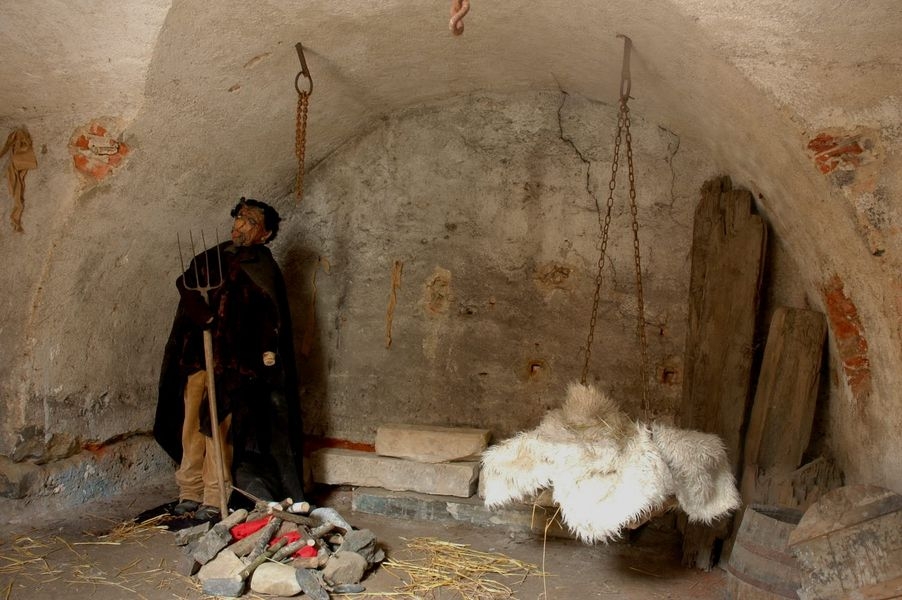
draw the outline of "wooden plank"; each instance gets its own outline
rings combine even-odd
[[[727,176],[706,181],[702,188],[699,203],[694,214],[690,272],[688,328],[685,348],[683,382],[683,394],[680,414],[683,421],[683,426],[688,427],[695,421],[695,407],[692,403],[692,396],[686,393],[693,380],[698,351],[701,346],[700,342],[703,302],[693,300],[703,298],[708,264],[708,257],[714,230],[721,221],[720,197],[723,192],[731,189],[731,182]]]
[[[706,182],[695,215],[690,283],[690,303],[680,420],[681,427],[718,434],[723,440],[735,475],[740,476],[743,423],[748,406],[755,324],[759,301],[763,260],[766,244],[766,226],[761,218],[751,213],[752,197],[748,191],[730,189],[729,179],[721,178]],[[686,524],[684,531],[683,564],[709,570],[717,559],[715,549],[718,540],[725,538],[731,530],[728,524],[720,524],[715,531],[699,525]]]
[[[723,438],[735,474],[739,475],[741,433],[749,398],[755,320],[757,312],[766,234],[764,222],[755,215],[741,213],[750,203],[750,192],[733,190],[720,195],[717,218],[710,228],[707,249],[693,254],[693,260],[703,255],[706,265],[697,269],[693,267],[693,277],[702,277],[703,281],[690,291],[690,320],[687,344],[687,368],[682,397],[681,426],[718,434]]]
[[[766,502],[768,487],[777,483],[779,479],[789,480],[793,471],[798,468],[809,442],[814,415],[826,327],[824,316],[816,311],[779,307],[773,315],[746,434],[741,489],[744,503]]]
[[[799,562],[803,573],[800,597],[806,600],[827,600],[851,598],[880,600],[902,596],[902,495],[875,486],[859,485],[839,488],[830,492],[809,508],[798,525],[790,535],[789,546]]]
[[[841,472],[832,461],[821,456],[795,470],[787,476],[780,474],[765,474],[757,478],[756,488],[762,497],[761,503],[765,504],[796,508],[805,510],[818,500],[826,493],[843,485]]]

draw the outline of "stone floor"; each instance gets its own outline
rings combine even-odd
[[[109,500],[85,505],[76,512],[40,513],[33,507],[6,500],[0,503],[0,600],[76,599],[117,600],[125,598],[201,600],[208,598],[194,581],[177,573],[176,566],[182,550],[174,544],[174,534],[162,528],[122,526],[139,513],[172,500],[173,489],[162,483]],[[319,498],[318,504],[336,507],[356,528],[373,530],[389,557],[404,562],[419,558],[409,547],[411,540],[433,538],[530,564],[545,575],[498,577],[512,592],[507,596],[479,596],[479,600],[514,598],[522,600],[645,599],[683,599],[706,600],[725,597],[726,576],[719,568],[707,573],[680,567],[678,539],[651,526],[627,541],[606,545],[587,546],[570,539],[548,537],[500,527],[482,527],[456,522],[423,521],[353,512],[347,494],[333,493]],[[398,595],[402,574],[379,566],[364,579],[366,594],[339,596],[358,599],[393,598],[448,600],[465,598],[449,587],[418,596]],[[249,592],[244,598],[263,598]]]

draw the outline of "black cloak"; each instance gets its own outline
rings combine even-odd
[[[292,327],[286,291],[282,274],[269,249],[261,244],[238,248],[228,241],[198,255],[176,283],[180,293],[180,299],[162,361],[154,436],[162,448],[179,464],[182,456],[181,432],[184,415],[184,388],[189,374],[204,369],[203,327],[210,328],[213,337],[217,410],[220,420],[231,412],[232,420],[230,435],[233,448],[232,478],[235,486],[267,500],[303,499],[302,434]],[[220,270],[225,279],[222,286],[210,292],[209,306],[202,295],[184,288],[207,280],[220,281]],[[262,367],[262,351],[274,335],[278,350],[275,366]],[[201,410],[201,429],[210,434],[209,410]],[[243,500],[232,494],[232,502]]]

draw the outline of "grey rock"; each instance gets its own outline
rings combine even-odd
[[[183,553],[179,559],[175,567],[176,572],[184,576],[189,577],[197,573],[201,565],[194,558],[190,553]]]
[[[210,561],[223,549],[230,544],[232,540],[230,530],[231,528],[245,520],[247,515],[247,511],[243,509],[239,509],[215,525],[198,541],[193,553],[194,558],[200,563],[204,564]]]
[[[384,559],[384,553],[377,547],[375,534],[370,530],[366,529],[350,531],[344,535],[341,545],[337,548],[337,552],[349,551],[359,554],[365,558],[369,565],[379,562]]]
[[[245,590],[245,581],[238,575],[246,565],[233,553],[227,550],[221,552],[213,559],[204,564],[197,573],[197,578],[201,583],[204,593],[217,596],[239,597]]]
[[[207,579],[218,578],[227,578],[233,576],[237,576],[246,566],[244,562],[232,552],[228,550],[224,550],[217,555],[214,559],[201,566],[197,574],[198,580],[202,582]]]
[[[309,596],[311,600],[329,600],[329,594],[326,590],[315,569],[296,569],[296,579],[305,596]]]
[[[209,531],[212,526],[210,522],[205,522],[195,526],[177,531],[175,535],[175,544],[178,546],[185,546],[194,543],[204,536]]]
[[[337,594],[356,594],[363,593],[366,588],[362,584],[356,583],[358,584],[343,584],[337,585],[332,587],[331,592]]]
[[[209,579],[203,582],[202,589],[204,593],[211,596],[228,597],[239,597],[244,594],[245,588],[245,581],[236,576],[229,578],[219,578]]]
[[[250,580],[250,589],[258,593],[279,596],[293,596],[299,594],[302,590],[296,575],[296,569],[288,565],[274,562],[268,562],[259,566],[253,573]]]
[[[336,552],[327,562],[323,570],[323,576],[326,581],[334,585],[343,584],[353,584],[361,581],[368,566],[367,560],[362,556],[354,552]]]
[[[353,528],[334,508],[328,507],[320,507],[310,511],[309,516],[325,523],[332,523],[338,528],[348,532],[353,530]]]

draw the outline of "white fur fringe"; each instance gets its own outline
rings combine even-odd
[[[579,539],[587,543],[604,542],[619,537],[625,525],[643,518],[663,505],[668,498],[674,497],[690,520],[708,523],[738,508],[741,502],[722,442],[718,436],[659,424],[647,424],[631,421],[610,398],[593,387],[573,383],[568,387],[566,400],[561,408],[549,411],[534,430],[521,433],[487,449],[482,455],[482,475],[486,507],[493,508],[532,497],[543,489],[553,487],[553,499],[560,507],[563,522]]]

